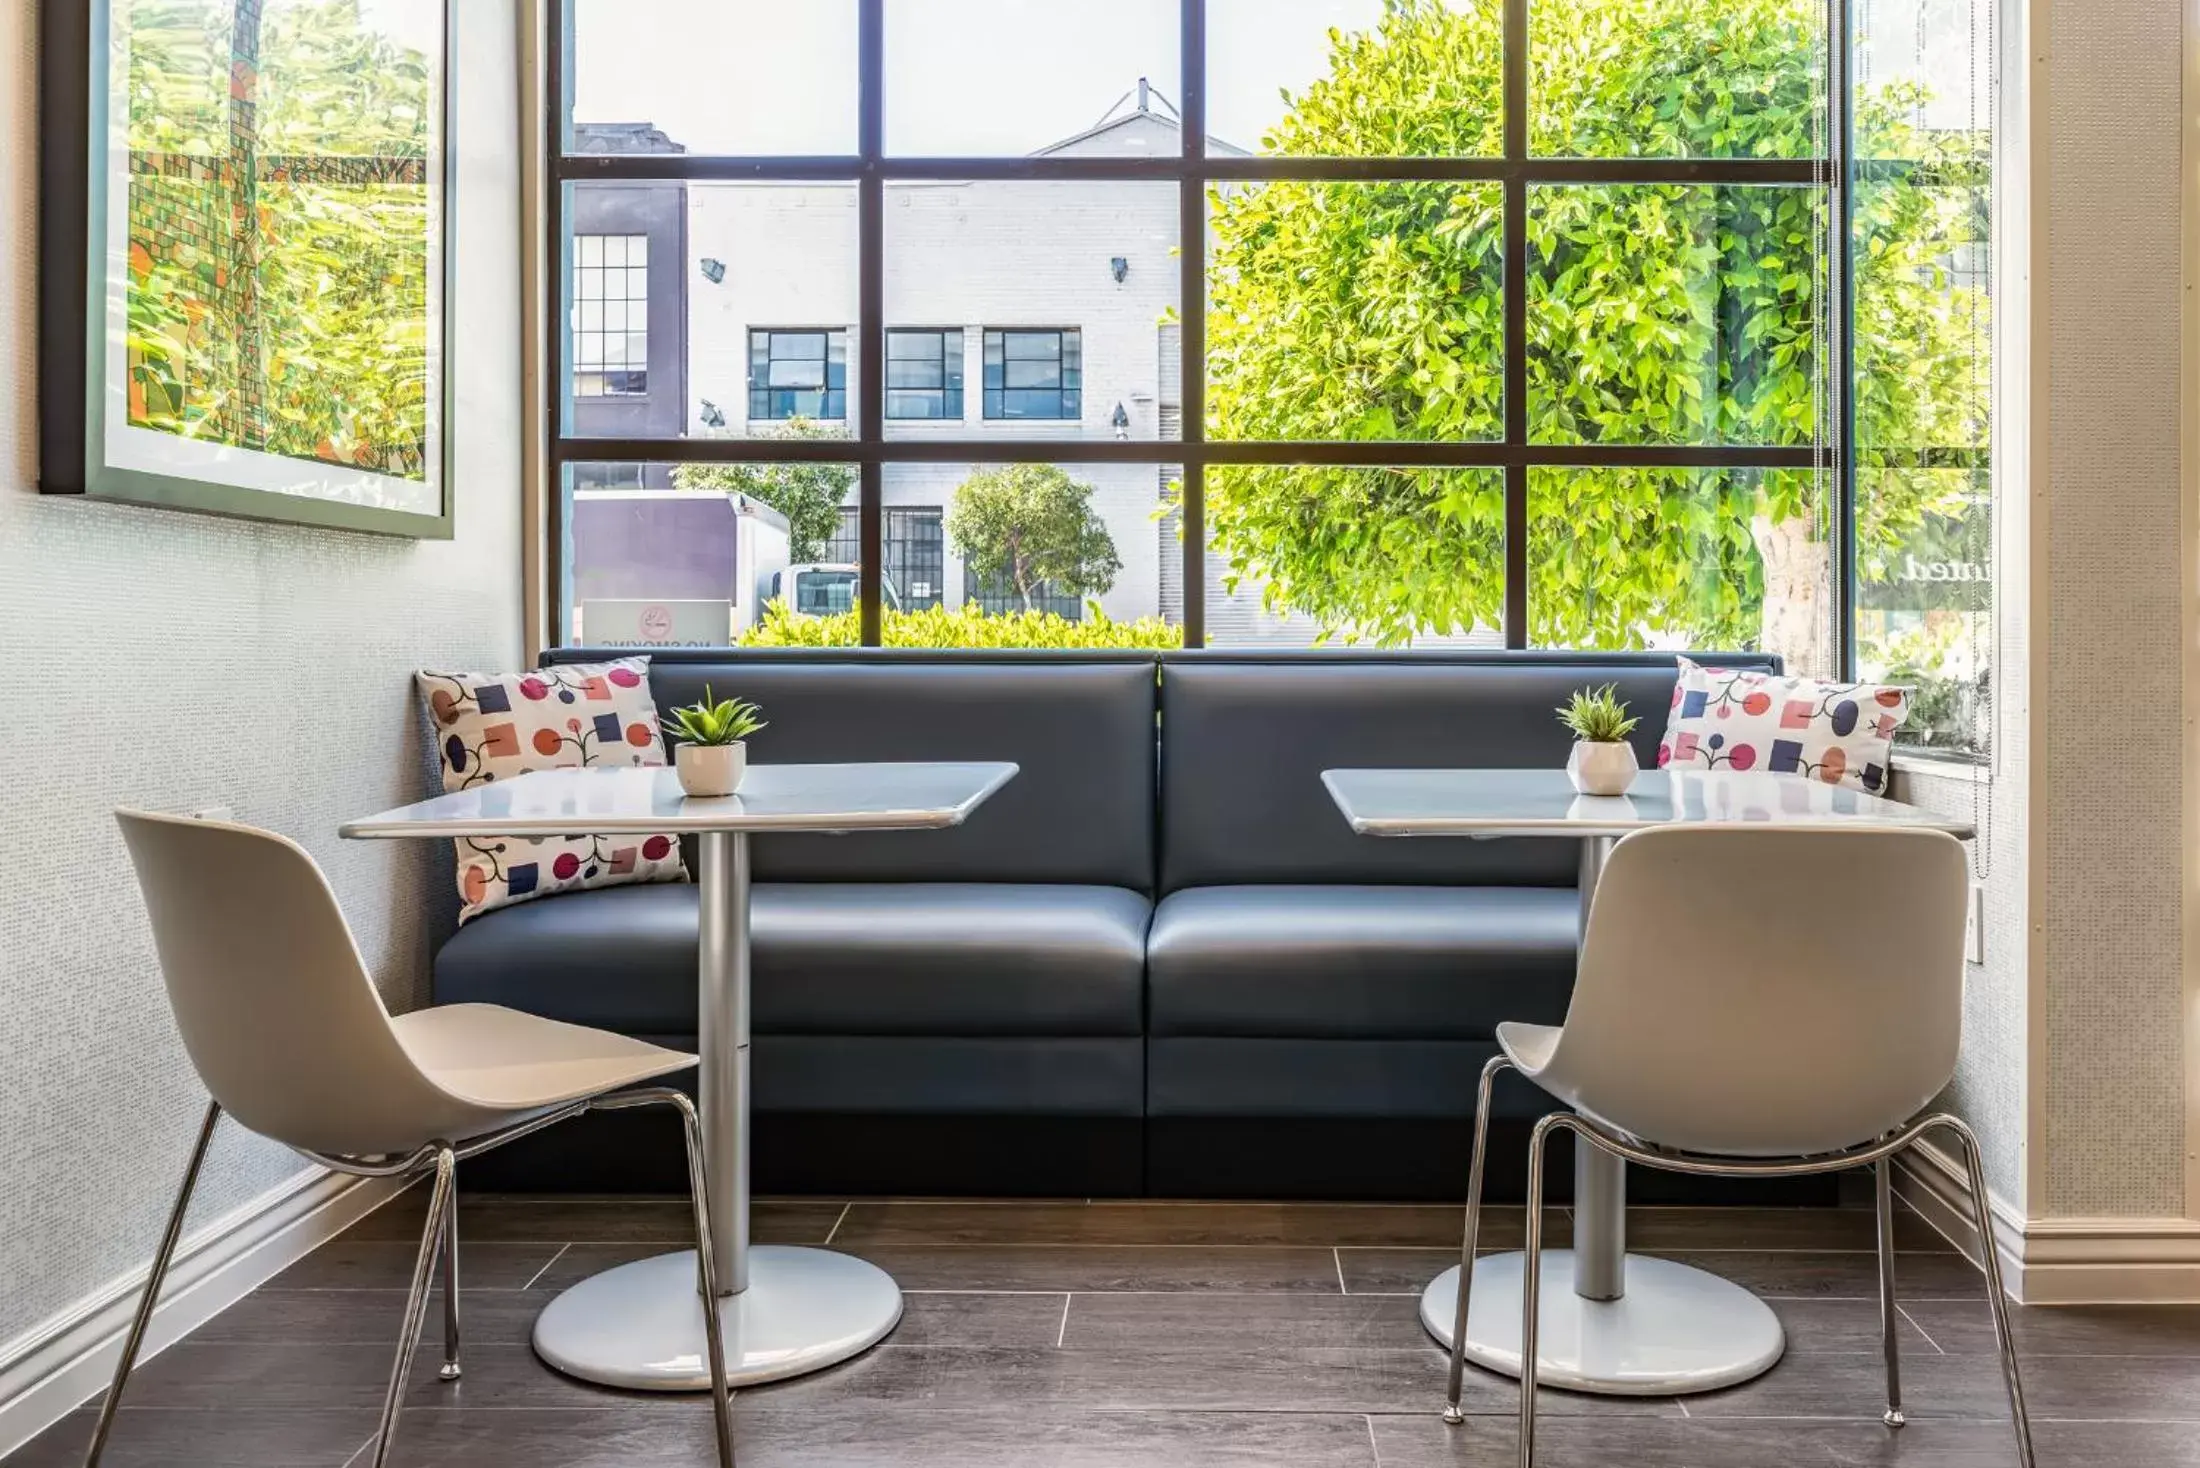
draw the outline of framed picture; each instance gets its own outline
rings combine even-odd
[[[42,491],[436,539],[452,534],[448,353],[451,34],[445,0],[43,0],[40,321]]]

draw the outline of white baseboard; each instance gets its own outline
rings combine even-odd
[[[186,1235],[180,1244],[139,1357],[141,1364],[403,1190],[404,1181],[356,1178],[309,1167],[287,1181]],[[147,1239],[148,1262],[0,1346],[0,1459],[106,1389],[148,1275],[153,1238]]]
[[[1989,1191],[1989,1209],[2007,1290],[2016,1300],[2035,1305],[2200,1303],[2200,1220],[2105,1217],[2028,1220],[2004,1200]],[[1933,1226],[1973,1260],[1980,1256],[1964,1168],[1943,1150],[1929,1142],[1916,1145],[1898,1161],[1898,1190]]]

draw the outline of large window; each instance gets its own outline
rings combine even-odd
[[[648,239],[646,235],[580,235],[575,238],[573,257],[573,392],[576,397],[639,395],[647,392]]]
[[[1983,675],[1978,597],[1892,590],[1914,560],[1936,587],[1979,563],[1932,552],[1985,524],[1988,98],[1962,75],[1991,60],[1989,0],[1065,0],[819,0],[782,27],[776,7],[660,0],[565,0],[562,137],[649,120],[669,145],[625,158],[561,157],[569,190],[678,180],[692,196],[688,249],[723,268],[687,305],[692,390],[719,403],[739,362],[754,420],[825,420],[777,434],[691,425],[689,437],[624,442],[561,432],[560,462],[830,463],[850,481],[840,548],[859,570],[857,613],[829,629],[737,628],[748,639],[1079,643],[1771,649],[1802,671]],[[886,602],[897,514],[938,516],[937,598]],[[756,104],[729,100],[712,42],[732,11],[777,52]],[[965,414],[965,347],[981,401]],[[846,334],[783,321],[850,321]]]
[[[751,420],[846,419],[846,332],[838,330],[759,329],[750,331],[749,414]]]

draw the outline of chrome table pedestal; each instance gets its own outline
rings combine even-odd
[[[904,1302],[894,1279],[870,1262],[820,1248],[749,1244],[750,989],[748,836],[739,831],[704,831],[698,836],[700,1113],[710,1152],[707,1182],[722,1299],[719,1308],[729,1386],[750,1385],[805,1374],[850,1358],[883,1339],[899,1322]],[[694,1259],[691,1251],[649,1257],[596,1275],[562,1292],[538,1316],[533,1337],[537,1355],[559,1371],[604,1385],[631,1390],[699,1391],[710,1387]]]

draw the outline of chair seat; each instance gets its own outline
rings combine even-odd
[[[477,1107],[523,1114],[614,1090],[690,1068],[697,1057],[600,1030],[550,1020],[497,1005],[453,1003],[392,1018],[400,1045],[434,1084]]]
[[[1118,888],[1046,884],[764,884],[752,888],[752,1028],[765,1035],[1132,1037],[1142,1034],[1144,947],[1151,905],[1142,894]],[[486,1002],[631,1034],[693,1035],[697,1025],[697,888],[688,884],[645,884],[550,896],[488,913],[464,926],[436,957],[435,992],[439,1003]]]
[[[1521,1017],[1563,1019],[1573,981],[1579,912],[1575,889],[1312,885],[1199,887],[1170,894],[1157,907],[1149,947],[1150,1024],[1153,1035],[1344,1039],[1491,1039],[1500,1021]]]

